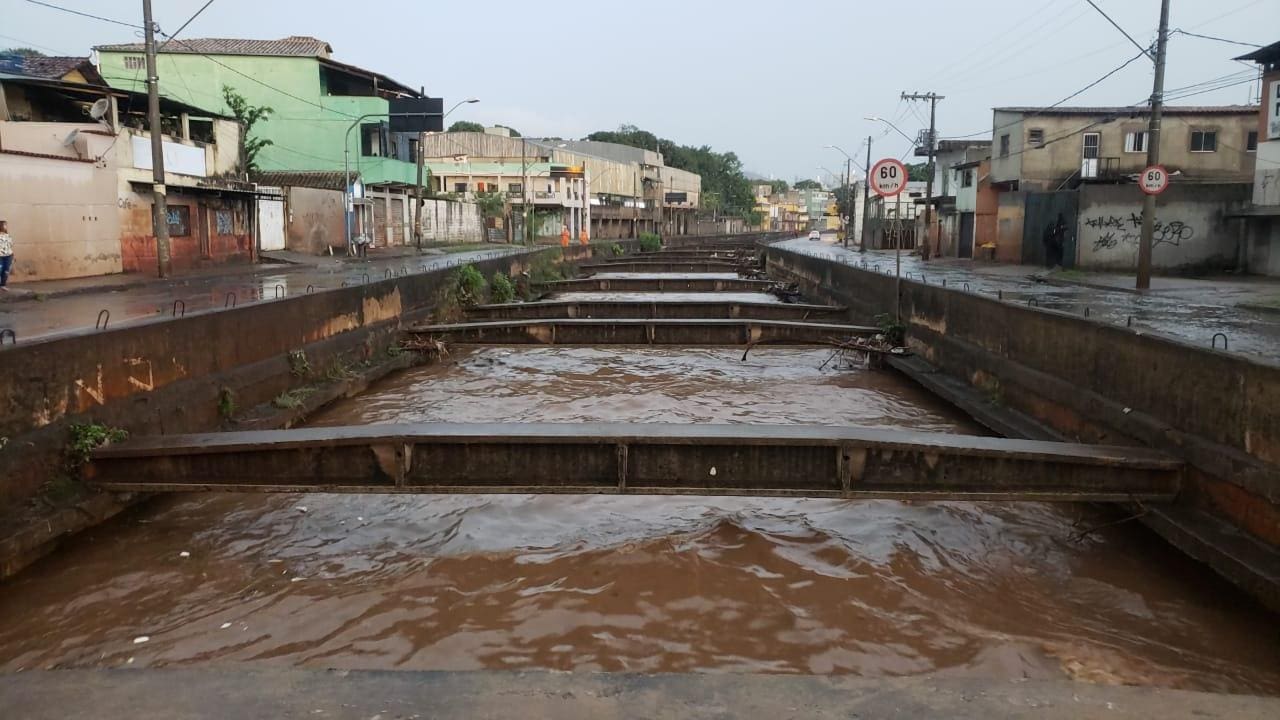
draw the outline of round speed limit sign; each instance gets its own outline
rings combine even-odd
[[[1150,195],[1157,195],[1163,192],[1169,186],[1169,177],[1168,173],[1164,167],[1160,165],[1152,165],[1143,170],[1139,179],[1139,186],[1143,193]]]
[[[869,179],[871,189],[877,194],[883,197],[892,197],[898,195],[906,188],[907,180],[907,171],[902,162],[888,157],[877,162],[870,168]]]

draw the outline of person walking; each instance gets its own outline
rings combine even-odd
[[[0,292],[8,292],[7,283],[14,261],[14,255],[13,240],[8,231],[7,221],[0,219]]]

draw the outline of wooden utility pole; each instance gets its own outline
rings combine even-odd
[[[415,245],[418,250],[422,250],[422,225],[421,220],[423,205],[424,148],[426,136],[426,132],[419,132],[416,154],[416,174],[415,197],[414,228]]]
[[[156,239],[158,272],[159,278],[167,278],[170,273],[171,258],[164,165],[162,124],[160,115],[156,48],[151,1],[143,0],[145,43],[145,51],[148,93],[148,113],[153,167],[152,208],[153,232]]]
[[[925,225],[925,235],[924,242],[927,248],[932,230],[932,220],[933,216],[932,201],[933,197],[932,193],[935,170],[936,135],[936,103],[945,97],[932,92],[920,94],[916,93],[901,93],[902,100],[928,100],[930,104],[930,125],[927,138],[928,148],[928,160],[926,184]]]
[[[867,156],[865,169],[867,176],[864,180],[864,213],[862,230],[860,236],[859,253],[865,253],[866,249],[865,245],[866,237],[866,220],[868,219],[870,206],[869,193],[871,163],[872,143],[873,139],[871,135],[867,137]]]
[[[1147,167],[1159,164],[1164,81],[1170,0],[1162,0],[1156,49],[1154,83],[1151,99],[1151,111],[1147,135]],[[1142,215],[1142,224],[1138,253],[1136,289],[1149,289],[1150,283],[1156,202],[1156,194],[1147,194],[1144,199]]]

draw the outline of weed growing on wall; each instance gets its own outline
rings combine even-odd
[[[472,306],[480,302],[484,296],[486,285],[484,277],[474,265],[468,264],[457,270],[454,286],[456,290],[457,301],[464,307]]]
[[[661,250],[662,246],[662,240],[660,236],[654,233],[647,233],[641,233],[639,240],[639,245],[642,252],[655,252]]]
[[[97,423],[72,424],[69,429],[69,437],[66,450],[67,470],[73,477],[78,475],[81,467],[88,462],[91,451],[109,444],[125,440],[129,436],[126,430]]]
[[[490,301],[494,303],[509,303],[515,300],[515,287],[507,276],[500,271],[495,271],[490,282]]]

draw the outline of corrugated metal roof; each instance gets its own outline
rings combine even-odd
[[[193,54],[304,57],[318,57],[327,58],[333,51],[328,42],[309,36],[292,36],[276,40],[239,39],[233,38],[208,38],[176,39],[164,45],[163,52]],[[143,43],[121,44],[97,46],[96,50],[112,52],[142,52],[146,49]]]
[[[1010,107],[997,107],[992,110],[996,112],[1022,113],[1040,115],[1099,115],[1138,116],[1148,114],[1148,109],[1144,106],[1094,106],[1049,108],[1026,106],[1014,106]],[[1225,105],[1223,106],[1164,106],[1163,113],[1173,115],[1214,114],[1255,114],[1259,112],[1259,105]]]
[[[1280,41],[1264,47],[1233,59],[1237,60],[1251,60],[1260,63],[1265,63],[1274,62],[1280,59]]]

